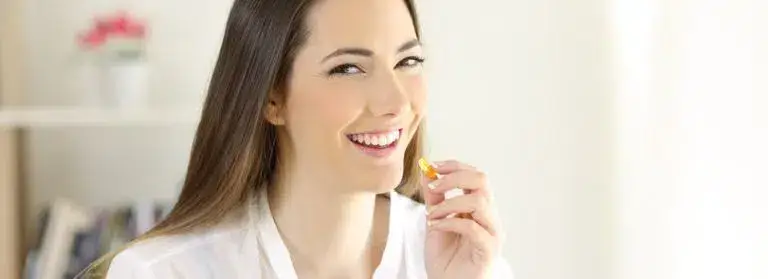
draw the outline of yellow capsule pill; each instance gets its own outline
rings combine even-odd
[[[433,180],[438,179],[438,174],[427,160],[423,158],[420,158],[418,162],[419,166],[424,174],[424,175]]]

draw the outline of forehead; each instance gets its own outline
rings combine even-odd
[[[404,0],[320,0],[309,12],[307,20],[307,27],[309,31],[308,46],[319,49],[335,49],[341,47],[364,47],[377,51],[392,50],[404,42],[416,38],[416,34],[410,14]]]

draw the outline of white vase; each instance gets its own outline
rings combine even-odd
[[[148,98],[148,69],[145,61],[140,59],[134,60],[114,60],[103,64],[102,79],[101,78],[103,97],[106,105],[111,107],[124,108],[138,108],[146,105]]]

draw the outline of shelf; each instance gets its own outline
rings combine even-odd
[[[181,125],[196,125],[200,117],[200,109],[195,107],[151,108],[123,109],[80,107],[0,107],[0,128],[27,128],[50,127],[102,127],[125,126],[158,126]]]

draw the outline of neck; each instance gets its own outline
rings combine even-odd
[[[340,181],[331,181],[317,178],[326,177],[319,173],[313,174],[311,168],[301,168],[300,172],[289,169],[282,170],[276,182],[271,187],[269,193],[269,203],[275,222],[290,253],[297,273],[309,273],[313,278],[330,277],[337,278],[341,274],[357,277],[370,277],[380,259],[384,245],[382,240],[386,239],[387,226],[388,212],[381,204],[377,205],[377,197],[375,193],[365,192],[354,193],[338,191],[333,189],[351,189],[339,186]]]

